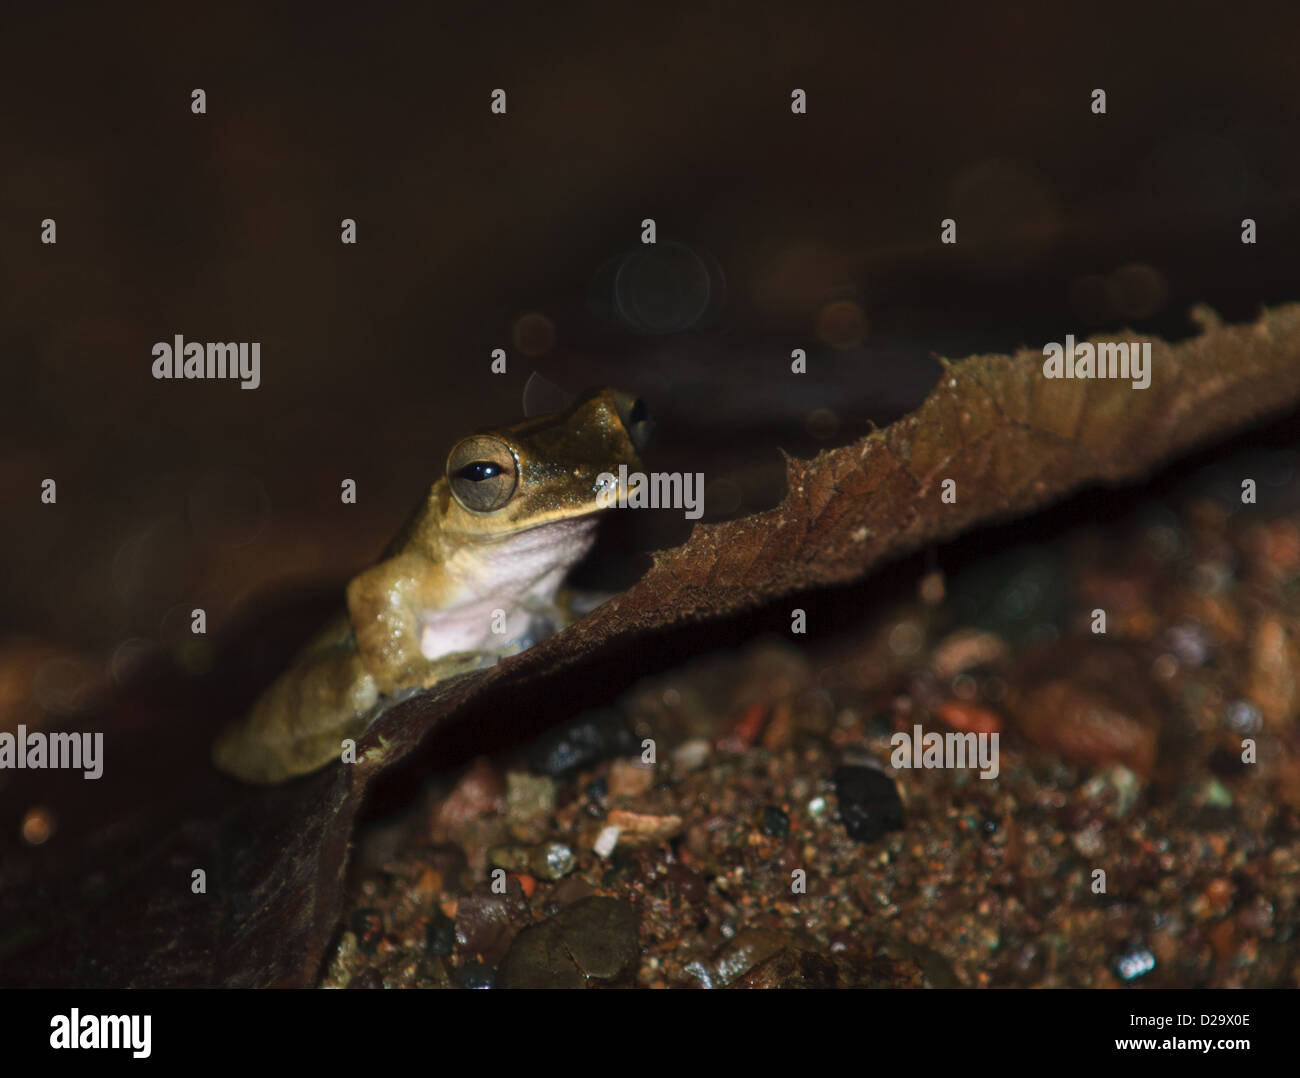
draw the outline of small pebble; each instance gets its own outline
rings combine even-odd
[[[655,780],[655,773],[652,767],[643,766],[638,760],[616,759],[611,763],[608,781],[608,791],[610,796],[619,796],[636,797],[650,789]]]
[[[459,900],[455,919],[456,937],[462,954],[480,954],[490,963],[496,963],[507,949],[512,938],[517,917],[527,910],[522,888],[517,878],[507,877],[505,894],[495,894],[487,883],[480,883],[470,894]]]
[[[532,862],[534,872],[542,878],[549,880],[558,880],[569,874],[575,868],[576,860],[572,847],[562,842],[554,841],[545,843],[535,852]]]
[[[839,807],[840,816],[850,837],[860,842],[874,841],[890,831],[902,829],[904,817],[902,802],[892,777],[875,768],[849,764],[837,768],[833,776]]]
[[[619,829],[618,842],[635,847],[656,845],[680,834],[683,828],[683,820],[679,815],[639,813],[615,809],[610,811],[607,818],[609,826]]]
[[[368,967],[352,978],[347,985],[347,989],[383,989],[384,985],[382,976],[378,970],[373,967]]]
[[[546,880],[557,880],[571,872],[576,862],[572,849],[566,844],[555,840],[528,846],[514,844],[492,847],[487,851],[488,862],[492,867],[502,868],[511,873],[532,875]]]
[[[439,805],[435,824],[437,830],[450,835],[459,833],[467,821],[498,812],[504,792],[504,785],[499,774],[488,760],[480,758],[463,774],[452,791]]]
[[[640,739],[620,711],[612,709],[603,709],[585,713],[561,727],[546,734],[531,745],[527,753],[530,765],[535,772],[556,777],[587,767],[612,756],[637,754],[640,750]]]
[[[368,907],[355,910],[351,919],[352,930],[356,936],[359,948],[369,955],[374,952],[384,933],[383,917],[379,910]]]
[[[1230,808],[1234,802],[1231,792],[1218,779],[1211,779],[1206,781],[1202,788],[1202,795],[1205,803],[1208,807],[1223,809]]]
[[[510,833],[523,842],[536,842],[545,834],[550,815],[554,812],[556,797],[555,783],[550,777],[533,775],[526,772],[509,772],[506,777],[506,822]]]
[[[689,903],[697,903],[705,898],[707,891],[707,884],[703,877],[678,863],[674,863],[668,867],[666,879],[676,892],[677,896],[682,900]]]
[[[475,961],[471,961],[460,968],[458,978],[459,982],[463,988],[472,989],[493,989],[495,979],[493,970],[485,964]]]
[[[783,839],[789,834],[789,819],[786,813],[776,806],[768,805],[762,811],[760,822],[760,828],[766,836]]]
[[[943,702],[938,709],[938,718],[948,726],[959,731],[990,734],[1002,732],[1002,719],[990,709],[965,701],[953,699]]]
[[[593,896],[576,901],[548,920],[521,930],[501,964],[497,981],[502,988],[582,988],[632,982],[636,976],[639,954],[639,920],[635,909],[627,902],[605,897]]]
[[[684,742],[673,751],[672,758],[674,765],[685,772],[692,772],[704,767],[708,762],[712,754],[712,747],[709,741],[703,738],[694,738]]]
[[[1156,961],[1150,950],[1143,948],[1139,948],[1126,953],[1117,960],[1115,966],[1116,972],[1120,979],[1126,982],[1131,982],[1148,973],[1155,968]]]
[[[601,858],[608,858],[617,846],[620,835],[620,828],[607,824],[599,833],[593,845],[594,852]]]
[[[425,934],[425,949],[431,955],[447,957],[452,954],[455,944],[455,927],[454,922],[440,911],[435,911],[427,924]]]

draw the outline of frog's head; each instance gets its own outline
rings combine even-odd
[[[618,475],[621,464],[630,472],[641,470],[640,454],[649,435],[650,423],[644,402],[617,389],[603,388],[589,391],[566,411],[534,417],[518,424],[469,436],[455,445],[447,458],[442,530],[480,538],[505,536],[543,525],[585,517],[607,506],[614,491],[598,480],[603,475]]]

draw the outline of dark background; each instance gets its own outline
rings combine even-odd
[[[1206,301],[1229,320],[1251,319],[1262,304],[1297,298],[1300,239],[1300,14],[1281,5],[1019,11],[922,5],[692,5],[691,10],[584,3],[265,11],[260,5],[221,5],[217,15],[173,4],[5,11],[0,119],[0,520],[0,706],[6,727],[38,710],[65,712],[159,646],[197,672],[213,657],[189,632],[189,610],[205,607],[213,640],[267,595],[311,580],[333,587],[377,555],[463,433],[519,418],[524,384],[534,369],[569,391],[607,382],[642,393],[661,424],[650,467],[706,472],[711,519],[771,506],[781,495],[779,448],[801,455],[848,441],[916,404],[938,374],[935,352],[954,358],[1126,326],[1176,339],[1192,332],[1187,308]],[[196,341],[261,341],[262,387],[153,380],[151,347],[177,333]],[[614,524],[624,546],[649,548],[685,537],[676,513]],[[659,250],[638,249],[643,217],[658,221]],[[958,219],[958,246],[939,245],[940,220]],[[792,347],[808,349],[809,374],[789,374]],[[359,505],[339,504],[341,478],[357,480]],[[358,245],[339,244],[342,218],[358,221]],[[1259,244],[1242,246],[1240,220],[1258,220]],[[57,246],[38,242],[43,217],[57,219]],[[509,374],[488,373],[495,347],[508,350]],[[40,505],[43,478],[58,480],[58,505]],[[509,114],[491,115],[488,95],[506,89]],[[789,112],[794,87],[808,92],[808,115]],[[190,113],[193,88],[207,91],[207,115]],[[1107,91],[1107,115],[1089,111],[1095,87]]]

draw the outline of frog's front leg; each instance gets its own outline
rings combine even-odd
[[[439,609],[445,600],[446,583],[442,569],[417,552],[397,555],[356,576],[347,587],[347,604],[361,661],[384,695],[392,696],[406,689],[427,688],[446,678],[491,664],[498,657],[494,652],[472,648],[457,652],[426,655],[423,646],[427,611]]]
[[[421,630],[419,611],[424,607],[425,579],[431,570],[429,560],[416,553],[404,553],[388,559],[361,573],[350,581],[347,588],[347,605],[361,661],[386,696],[419,683],[422,667],[428,663],[420,649]]]

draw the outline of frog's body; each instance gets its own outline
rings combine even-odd
[[[451,451],[445,472],[380,562],[352,579],[347,588],[347,612],[330,623],[258,699],[247,717],[224,732],[213,749],[219,768],[248,782],[274,783],[314,770],[340,757],[343,739],[358,739],[387,699],[487,665],[532,645],[574,618],[560,590],[567,572],[586,554],[594,538],[595,513],[611,502],[597,477],[618,474],[620,464],[635,472],[648,424],[641,402],[613,389],[590,391],[569,410],[464,439]]]

